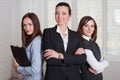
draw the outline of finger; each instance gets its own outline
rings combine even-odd
[[[92,73],[94,73],[94,71],[89,68],[89,71]]]
[[[44,51],[45,53],[49,51],[48,49]]]
[[[51,56],[47,56],[46,59],[47,60],[53,57]]]
[[[44,51],[52,51],[52,49],[47,49]]]
[[[45,53],[44,56],[45,57],[49,56],[49,54],[47,53]]]
[[[52,55],[52,53],[50,52],[48,52],[44,54],[44,56],[45,58]]]

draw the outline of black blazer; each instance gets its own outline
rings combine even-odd
[[[77,32],[71,31],[72,30],[68,29],[68,45],[66,51],[64,49],[63,41],[59,33],[57,31],[56,33],[57,26],[55,26],[55,27],[47,29],[44,30],[43,35],[43,51],[47,49],[52,49],[58,52],[63,53],[64,57],[64,60],[52,58],[45,61],[47,62],[45,77],[45,80],[81,80],[81,76],[79,70],[79,66],[80,64],[85,62],[86,60],[86,55],[84,54],[80,55],[76,55],[74,54],[76,50],[80,47],[81,47],[81,43],[80,38]]]

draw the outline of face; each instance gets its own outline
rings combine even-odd
[[[69,13],[68,7],[64,6],[59,6],[56,8],[55,17],[56,21],[59,27],[60,26],[67,26],[69,20],[71,15]]]
[[[24,18],[23,23],[23,27],[27,35],[31,35],[32,34],[34,30],[34,26],[30,18],[26,17],[28,18]]]
[[[93,20],[91,20],[87,22],[88,23],[84,25],[82,29],[83,29],[83,34],[89,37],[91,37],[95,29]]]

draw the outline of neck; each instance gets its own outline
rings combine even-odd
[[[59,26],[60,31],[63,33],[65,33],[67,29],[67,26]]]

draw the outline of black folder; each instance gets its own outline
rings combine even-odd
[[[31,63],[28,59],[25,48],[23,47],[21,47],[10,45],[13,56],[20,66],[26,67],[27,66],[31,66]]]

